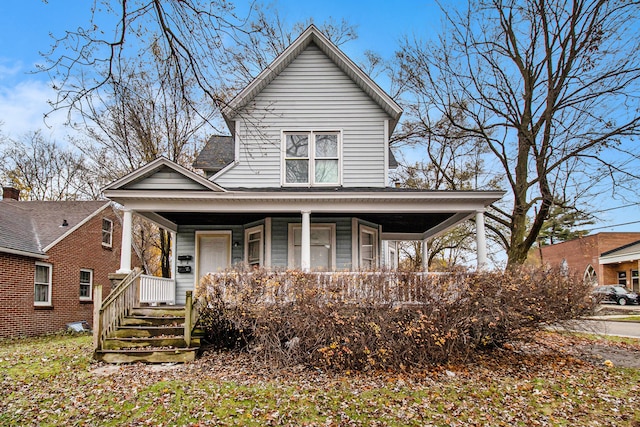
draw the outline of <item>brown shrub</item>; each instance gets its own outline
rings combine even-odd
[[[429,274],[384,271],[356,273],[305,273],[298,271],[236,270],[204,277],[197,293],[205,302],[201,320],[209,341],[219,347],[241,349],[275,366],[303,365],[320,368],[365,370],[370,368],[397,369],[463,359],[473,352],[514,340],[525,338],[540,327],[580,316],[592,308],[589,297],[590,287],[579,278],[563,275],[558,270],[540,269],[521,269],[504,272]]]

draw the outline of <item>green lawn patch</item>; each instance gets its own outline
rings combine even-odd
[[[69,425],[164,425],[263,426],[267,425],[444,426],[488,425],[495,426],[564,425],[633,426],[640,422],[640,413],[628,410],[640,406],[640,370],[590,364],[557,350],[553,345],[566,346],[586,338],[548,333],[539,342],[496,350],[463,364],[432,367],[408,372],[327,372],[299,367],[280,371],[261,366],[242,353],[209,352],[192,364],[168,366],[125,365],[120,367],[91,362],[91,338],[87,336],[59,336],[26,340],[0,341],[0,422],[1,426],[30,425],[50,426]]]

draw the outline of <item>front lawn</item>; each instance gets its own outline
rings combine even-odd
[[[282,370],[269,370],[241,354],[209,352],[192,364],[167,366],[114,366],[91,362],[91,338],[87,336],[58,336],[34,339],[0,341],[0,426],[29,425],[250,425],[327,425],[504,426],[556,425],[577,426],[640,426],[640,370],[622,368],[599,362],[582,360],[577,349],[594,342],[583,337],[545,332],[537,335],[535,343],[508,345],[489,354],[481,354],[464,364],[431,367],[424,370],[411,372],[326,372],[299,367]],[[599,338],[598,345],[638,353],[639,343],[612,343]]]

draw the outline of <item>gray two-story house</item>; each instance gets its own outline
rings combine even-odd
[[[231,132],[229,137],[212,137],[194,165],[206,172],[206,177],[192,172],[164,158],[160,158],[106,187],[105,196],[124,206],[123,248],[129,247],[131,216],[141,215],[175,234],[174,265],[177,303],[182,301],[186,290],[193,289],[202,276],[241,263],[260,267],[331,271],[372,269],[382,266],[394,267],[396,241],[427,240],[470,218],[476,221],[479,266],[487,262],[483,214],[487,206],[500,198],[503,193],[482,191],[439,191],[399,189],[389,186],[389,165],[394,163],[388,143],[403,111],[386,93],[315,27],[311,26],[250,84],[221,111]],[[130,271],[129,258],[123,250],[121,272]]]

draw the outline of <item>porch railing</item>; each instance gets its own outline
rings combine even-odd
[[[435,295],[433,286],[448,275],[444,273],[420,272],[395,273],[390,272],[316,272],[307,273],[302,285],[305,289],[314,292],[314,298],[320,303],[343,302],[355,303],[369,301],[385,304],[418,304]],[[204,278],[204,292],[213,292],[227,303],[234,304],[250,295],[254,301],[268,304],[293,302],[301,290],[300,284],[294,285],[287,273],[272,272],[255,280],[252,273],[237,274],[231,271],[230,273],[211,273]],[[459,293],[453,286],[448,292],[453,297]]]
[[[156,305],[162,303],[173,305],[176,301],[175,290],[175,282],[173,279],[156,277],[147,275],[140,275],[140,303],[146,303],[152,305]]]
[[[122,280],[122,281],[109,295],[103,302],[102,299],[102,285],[96,285],[94,293],[94,320],[93,324],[94,350],[98,350],[102,349],[103,342],[107,337],[121,322],[126,315],[135,307],[139,305],[139,299],[138,286],[141,274],[141,270],[136,268]]]

